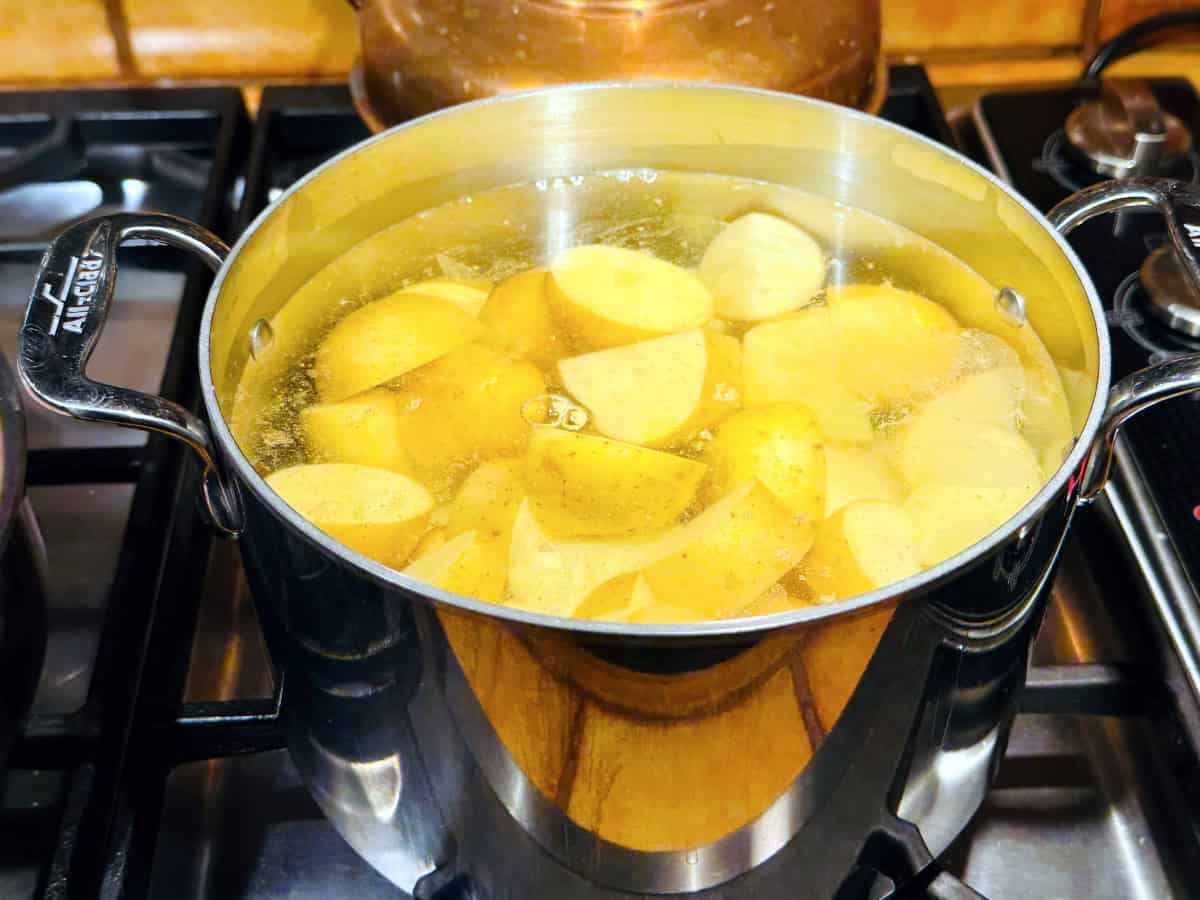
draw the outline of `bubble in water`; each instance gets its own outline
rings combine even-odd
[[[723,403],[736,403],[739,397],[738,389],[732,385],[724,383],[718,383],[715,388],[715,399]]]
[[[250,329],[250,354],[255,360],[259,359],[260,355],[268,349],[274,340],[274,333],[268,321],[264,319],[258,319]]]
[[[555,394],[545,394],[529,398],[522,404],[521,411],[522,418],[531,425],[547,425],[577,431],[585,427],[590,419],[588,411],[566,396]]]
[[[407,411],[414,412],[420,408],[423,402],[422,398],[418,396],[414,396],[407,401],[405,405]]]

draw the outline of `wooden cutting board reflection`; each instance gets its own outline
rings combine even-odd
[[[610,665],[577,648],[570,648],[569,661],[540,644],[534,649],[500,624],[483,618],[439,611],[439,618],[460,665],[486,716],[515,762],[538,789],[582,827],[613,843],[644,851],[678,850],[710,844],[760,816],[795,780],[843,710],[895,609],[890,607],[767,641],[699,674],[647,675]]]

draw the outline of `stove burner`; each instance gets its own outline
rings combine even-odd
[[[1164,111],[1146,83],[1138,80],[1104,82],[1098,99],[1088,101],[1074,109],[1067,118],[1065,131],[1070,148],[1089,168],[1102,175],[1118,178],[1166,172],[1191,149],[1192,139],[1186,127],[1179,118]]]
[[[1150,362],[1157,362],[1200,350],[1200,341],[1186,335],[1160,322],[1160,313],[1152,293],[1154,289],[1144,283],[1144,273],[1151,260],[1166,248],[1161,248],[1152,253],[1140,271],[1132,272],[1121,281],[1113,295],[1112,308],[1106,311],[1106,318],[1110,328],[1118,327],[1131,339],[1150,354]]]
[[[1042,147],[1041,155],[1032,162],[1033,171],[1048,175],[1070,194],[1104,180],[1104,176],[1085,167],[1078,162],[1078,154],[1073,152],[1066,131],[1059,128],[1047,138]],[[1190,146],[1181,156],[1172,160],[1169,168],[1161,173],[1192,183],[1200,184],[1200,155]]]
[[[1200,298],[1188,282],[1173,249],[1167,244],[1150,253],[1140,268],[1139,275],[1149,302],[1146,306],[1149,312],[1170,327],[1192,337],[1200,337]]]

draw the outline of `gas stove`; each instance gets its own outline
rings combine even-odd
[[[32,411],[29,489],[46,535],[51,564],[48,657],[34,706],[0,781],[0,897],[25,898],[395,898],[403,895],[350,849],[311,800],[286,752],[277,714],[286,689],[269,662],[235,545],[213,539],[193,503],[199,474],[180,450],[156,438],[44,418]],[[1062,565],[1050,613],[1035,648],[1027,690],[999,776],[978,817],[947,853],[946,868],[988,897],[1158,898],[1191,894],[1188,874],[1200,859],[1200,772],[1194,753],[1195,704],[1187,704],[1187,667],[1161,600],[1149,561],[1127,554],[1139,494],[1155,488],[1131,468],[1115,501],[1080,513]],[[236,91],[172,90],[0,95],[0,345],[10,355],[37,259],[51,230],[99,208],[157,208],[190,216],[231,240],[281,191],[316,164],[367,135],[343,87],[267,87],[252,129]],[[196,405],[194,338],[208,277],[165,250],[122,249],[122,299],[95,358],[96,375]],[[1087,174],[1055,167],[1072,101],[1052,113],[1049,93],[1004,104],[1014,121],[978,129],[990,148],[998,129],[1021,144],[996,154],[1010,174],[1024,163],[1044,185],[1017,185],[1046,208]],[[949,144],[954,140],[922,69],[895,66],[884,116]],[[1106,297],[1137,271],[1151,243],[1125,240],[1121,261],[1109,234],[1110,254],[1094,261],[1099,290]],[[1186,434],[1159,432],[1150,442],[1185,447]],[[1175,83],[1163,89],[1182,102],[1195,97]],[[1077,247],[1110,224],[1080,229]],[[984,98],[980,119],[991,123],[994,98]],[[428,895],[452,900],[452,885]],[[1195,116],[1180,106],[1179,119],[1191,125]],[[1176,459],[1172,478],[1189,474]],[[1165,465],[1162,447],[1149,465]]]

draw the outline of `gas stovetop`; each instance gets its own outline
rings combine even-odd
[[[234,545],[212,540],[192,502],[198,474],[180,450],[155,438],[43,418],[34,412],[29,482],[51,556],[49,650],[38,698],[0,783],[0,898],[18,898],[395,898],[401,894],[350,849],[311,801],[285,751],[276,716],[283,691],[268,660]],[[980,814],[949,852],[947,868],[989,897],[1157,898],[1186,895],[1197,855],[1196,768],[1179,690],[1181,668],[1145,580],[1133,574],[1105,517],[1089,509],[1078,515],[1045,627],[1036,645],[1028,688],[998,780]],[[0,346],[10,354],[36,262],[52,229],[100,207],[159,208],[189,216],[232,239],[284,188],[330,155],[366,136],[344,88],[268,88],[252,130],[235,91],[173,90],[0,95],[0,188],[6,163],[23,163],[22,183],[0,191]],[[122,299],[113,312],[131,319],[111,325],[94,360],[97,375],[195,405],[193,341],[207,277],[164,250],[122,249]],[[953,139],[922,70],[897,66],[883,115],[941,141]],[[1016,122],[1038,154],[1061,119],[1036,134],[1048,104],[1032,98]]]

